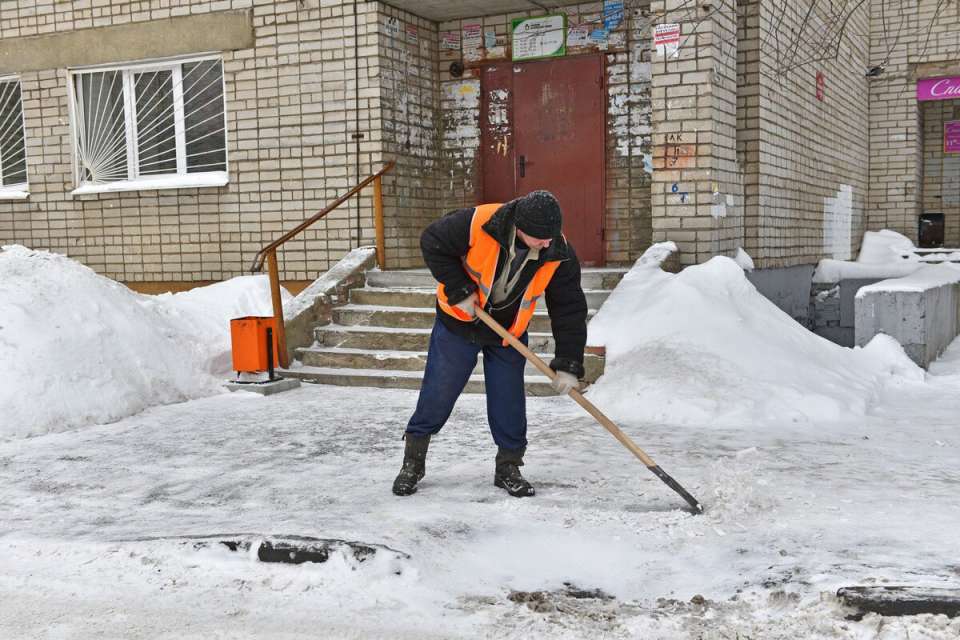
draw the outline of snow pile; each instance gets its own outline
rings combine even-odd
[[[868,278],[894,278],[910,275],[928,263],[960,262],[960,251],[934,251],[928,250],[918,251],[910,239],[899,233],[889,230],[882,230],[878,232],[865,232],[858,258],[855,262],[827,259],[821,260],[815,272],[813,280],[818,283],[826,283],[837,282],[843,279]]]
[[[741,247],[737,249],[737,251],[734,260],[744,271],[752,271],[756,268],[750,255]]]
[[[111,422],[153,406],[216,393],[229,370],[229,318],[245,315],[270,315],[269,285],[266,276],[243,277],[188,292],[158,296],[142,296],[64,256],[13,245],[0,252],[0,437],[31,435],[96,423]]]
[[[912,241],[902,234],[889,230],[882,230],[878,232],[865,231],[858,257],[857,262],[868,264],[887,264],[903,260],[912,255],[915,247]]]
[[[856,297],[861,298],[872,292],[891,292],[895,291],[908,292],[920,292],[955,283],[960,281],[960,265],[947,263],[943,264],[924,265],[909,275],[885,280],[862,287],[857,292]]]
[[[659,421],[675,424],[749,425],[754,423],[832,421],[863,415],[887,382],[923,379],[923,373],[892,338],[880,335],[863,349],[848,349],[834,344],[806,330],[759,293],[732,259],[718,257],[674,275],[660,270],[658,261],[668,247],[656,244],[630,270],[589,325],[588,344],[607,346],[606,373],[589,392],[591,397],[604,411],[627,421]]]

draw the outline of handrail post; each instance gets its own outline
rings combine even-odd
[[[378,265],[381,270],[385,270],[385,238],[382,193],[382,177],[378,174],[374,181],[374,196],[375,218],[376,244],[376,252]]]
[[[277,263],[276,250],[269,251],[267,257],[269,278],[278,350],[278,360],[282,368],[287,368],[289,364],[285,336],[285,329],[279,278],[279,272]]]

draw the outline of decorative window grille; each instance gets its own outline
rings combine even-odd
[[[126,190],[227,184],[227,164],[223,65],[220,58],[202,58],[193,60],[131,65],[120,68],[75,71],[71,73],[73,118],[78,191]]]
[[[17,192],[26,192],[27,186],[26,155],[21,87],[18,79],[12,78],[0,79],[0,197]]]

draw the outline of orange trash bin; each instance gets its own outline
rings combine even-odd
[[[248,316],[231,320],[231,341],[233,369],[239,373],[254,373],[266,371],[270,368],[268,360],[267,345],[267,330],[271,329],[273,346],[273,368],[278,366],[278,353],[277,334],[275,328],[275,319],[271,317]]]

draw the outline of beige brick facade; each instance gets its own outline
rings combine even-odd
[[[654,241],[673,240],[679,248],[681,265],[702,262],[717,254],[732,255],[743,243],[743,197],[742,172],[736,154],[737,114],[737,16],[735,8],[703,9],[680,0],[662,0],[651,3],[651,12],[659,23],[675,23],[681,25],[680,46],[675,56],[654,54],[652,66],[653,130],[654,169],[652,191]]]
[[[40,0],[17,0],[0,6],[0,40],[216,11],[247,10],[252,13],[255,47],[223,52],[228,130],[230,183],[224,187],[70,196],[73,185],[66,69],[20,73],[24,101],[30,194],[28,201],[0,201],[0,240],[66,253],[107,276],[129,282],[218,280],[246,272],[261,246],[321,208],[378,167],[384,155],[380,147],[377,26],[380,14],[376,2],[240,0],[209,2],[178,0],[44,2]],[[279,254],[284,280],[312,279],[357,244],[357,204],[345,205],[291,243]],[[359,205],[361,243],[369,244],[374,240],[369,190]],[[359,156],[353,133],[363,132]]]
[[[960,7],[955,3],[941,3],[934,0],[915,0],[911,2],[899,2],[895,0],[875,0],[871,20],[871,65],[885,65],[883,72],[870,80],[870,169],[869,228],[891,228],[917,241],[918,217],[924,211],[941,211],[943,205],[936,200],[939,181],[925,178],[925,159],[931,160],[930,172],[942,171],[946,165],[928,151],[938,137],[942,145],[942,134],[924,126],[921,114],[940,119],[946,110],[960,101],[944,101],[939,107],[931,104],[923,111],[916,97],[915,86],[918,78],[960,75]],[[960,220],[946,208],[946,240],[955,247],[960,240]]]
[[[744,247],[761,269],[811,264],[823,257],[853,258],[863,230],[889,227],[916,239],[917,217],[923,210],[947,214],[947,244],[960,243],[960,207],[954,157],[942,155],[942,122],[957,117],[957,100],[920,106],[913,91],[917,78],[960,74],[960,9],[956,2],[877,0],[842,7],[804,0],[728,0],[716,3],[658,0],[627,3],[625,17],[604,43],[571,50],[568,55],[603,50],[606,72],[605,251],[608,264],[629,264],[653,241],[676,240],[682,264],[694,264]],[[383,179],[389,268],[420,266],[419,233],[442,212],[476,202],[480,93],[476,59],[463,49],[464,25],[479,24],[492,49],[482,51],[487,60],[506,59],[512,18],[544,14],[533,10],[436,23],[382,3],[341,0],[11,0],[0,3],[0,45],[16,46],[16,38],[38,38],[181,18],[248,12],[253,44],[223,51],[229,170],[227,186],[76,195],[66,69],[0,69],[0,77],[17,74],[22,85],[30,198],[0,201],[0,241],[64,252],[110,277],[129,282],[218,280],[245,272],[262,245],[321,208],[391,159],[397,167]],[[280,254],[284,280],[310,280],[353,247],[374,242],[371,189],[289,244]],[[680,23],[682,44],[676,58],[651,53],[651,24]],[[565,6],[569,25],[600,26],[603,2]],[[464,77],[451,77],[449,63],[464,59]]]
[[[385,177],[384,184],[387,268],[422,267],[419,239],[422,229],[440,214],[441,178],[439,172],[440,86],[437,67],[438,32],[436,24],[397,9],[381,4],[378,9],[378,74],[377,79],[381,110],[379,115],[380,129],[377,140],[382,160],[391,159],[397,162],[397,168]]]
[[[653,195],[655,240],[678,240],[682,264],[695,264],[717,254],[732,255],[739,246],[745,249],[761,269],[816,262],[822,256],[848,258],[862,232],[866,194],[868,151],[866,112],[866,6],[853,12],[848,23],[851,35],[843,41],[838,58],[809,63],[820,53],[820,36],[837,17],[815,3],[758,0],[693,7],[681,0],[654,2],[652,12],[663,22],[676,22],[682,25],[681,46],[676,58],[653,57],[655,168]],[[818,72],[826,80],[823,99],[816,98]],[[799,36],[802,24],[809,37]]]

